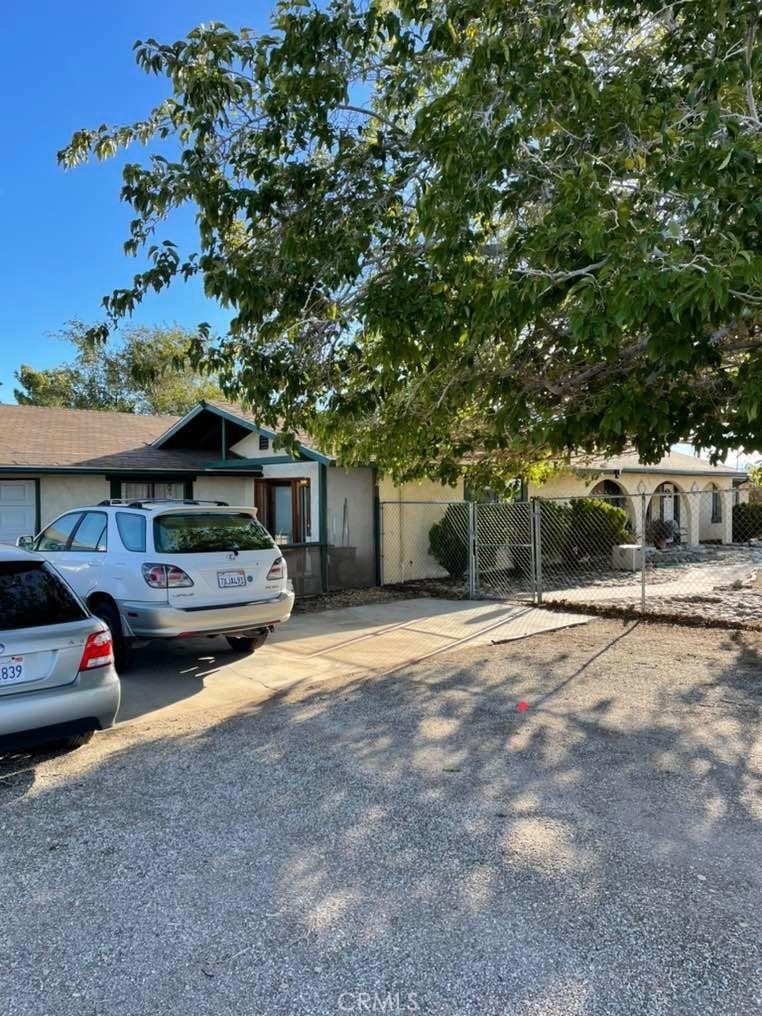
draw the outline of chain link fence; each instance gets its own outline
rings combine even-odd
[[[434,583],[457,595],[519,601],[680,618],[685,616],[715,622],[762,628],[762,503],[740,501],[738,491],[713,488],[684,492],[667,483],[649,492],[588,497],[537,498],[521,502],[387,502],[382,505],[382,577],[384,583]]]

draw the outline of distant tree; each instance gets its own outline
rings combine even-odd
[[[749,479],[755,487],[762,487],[762,465],[751,465],[747,471]]]
[[[105,346],[95,345],[88,339],[86,326],[79,322],[71,322],[61,336],[74,346],[76,353],[72,362],[56,367],[38,370],[23,363],[15,374],[20,386],[13,391],[17,401],[21,405],[63,406],[81,409],[97,409],[137,413],[182,414],[200,400],[220,398],[222,393],[214,379],[199,373],[190,365],[187,352],[195,335],[180,328],[134,327],[123,331],[120,341]]]

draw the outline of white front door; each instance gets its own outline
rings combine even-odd
[[[0,479],[0,544],[14,544],[19,536],[30,536],[35,534],[35,496],[34,481]]]

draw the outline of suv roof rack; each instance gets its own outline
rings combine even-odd
[[[229,502],[218,500],[184,499],[162,498],[144,498],[136,499],[114,498],[110,498],[99,501],[97,506],[120,506],[139,509],[148,506],[159,504],[175,504],[196,506],[199,505],[210,505],[220,507],[229,507]]]

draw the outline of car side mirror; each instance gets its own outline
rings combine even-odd
[[[30,550],[34,543],[34,536],[19,536],[16,541],[16,546],[21,549]]]

